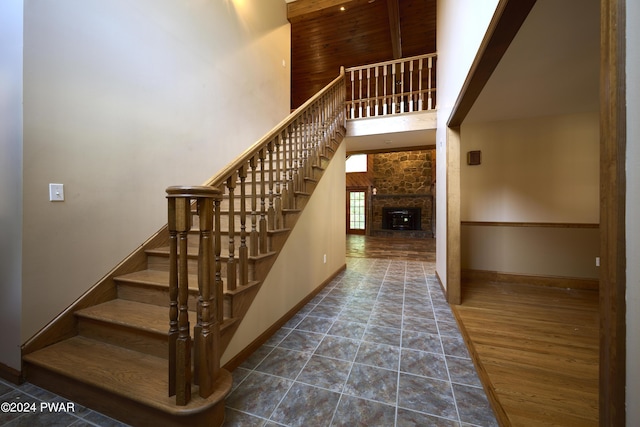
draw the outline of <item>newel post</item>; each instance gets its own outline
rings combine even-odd
[[[219,225],[219,202],[222,193],[215,187],[168,187],[167,191],[168,205],[168,225],[170,237],[169,282],[170,309],[169,344],[169,396],[176,395],[176,405],[185,406],[191,398],[192,369],[191,365],[193,344],[194,382],[199,385],[199,393],[201,397],[207,397],[212,394],[215,380],[219,373],[219,325],[217,280],[215,276],[218,260],[214,258],[214,232],[219,235],[219,229],[214,227],[214,223]],[[199,247],[197,273],[198,281],[197,318],[193,340],[190,334],[188,304],[189,293],[188,274],[188,234],[192,226],[192,204],[194,200],[199,218]]]

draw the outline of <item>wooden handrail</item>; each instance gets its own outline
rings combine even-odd
[[[171,187],[167,188],[170,245],[169,396],[176,395],[176,405],[187,405],[191,397],[192,372],[201,397],[206,398],[214,392],[213,386],[220,370],[220,356],[219,352],[220,326],[223,321],[223,288],[221,254],[222,242],[227,240],[226,289],[232,291],[256,281],[255,272],[248,268],[249,259],[271,251],[267,232],[286,228],[283,210],[296,208],[296,194],[306,194],[306,180],[313,177],[314,167],[319,167],[328,150],[335,148],[333,144],[345,130],[345,76],[343,67],[338,77],[285,119],[202,186],[192,187]],[[192,226],[192,206],[196,206],[199,223],[199,232],[197,325],[194,329],[193,348],[193,369],[191,363],[192,339],[190,335],[188,312],[188,236]],[[226,231],[221,229],[221,217],[226,217],[227,224]],[[226,212],[220,208],[225,197],[227,205]],[[250,230],[247,232],[247,221],[250,217]],[[246,209],[249,200],[250,212]],[[246,187],[250,177],[250,188]]]

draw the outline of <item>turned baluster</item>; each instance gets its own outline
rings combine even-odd
[[[284,227],[283,222],[284,224],[282,209],[282,187],[281,185],[285,178],[282,171],[281,164],[282,159],[280,154],[282,145],[281,142],[283,140],[286,131],[282,131],[282,133],[275,138],[276,165],[275,198],[275,229],[280,229]]]
[[[235,198],[236,174],[234,172],[227,180],[226,185],[228,192],[228,202],[229,206],[228,211],[228,246],[227,277],[227,289],[232,290],[236,290],[236,273],[235,250]]]
[[[433,57],[429,57],[428,60],[428,94],[427,109],[430,110],[433,108],[432,91],[432,83],[433,63]]]
[[[257,166],[256,157],[254,156],[249,161],[251,169],[252,178],[251,205],[251,221],[250,244],[250,252],[251,256],[257,256],[258,254],[259,245],[258,241],[259,239],[259,235],[257,229],[257,172],[256,170]]]
[[[295,192],[300,191],[299,180],[299,162],[300,158],[299,151],[299,143],[301,130],[300,127],[301,125],[299,119],[295,121],[294,128],[293,138],[292,143],[293,172],[292,179],[293,187],[292,191],[294,192],[293,196],[295,196]]]
[[[247,214],[246,209],[246,188],[245,188],[247,173],[247,167],[246,164],[240,168],[238,172],[240,180],[240,186],[241,190],[240,199],[240,222],[241,226],[240,235],[239,262],[239,283],[242,287],[248,284],[248,249],[246,239],[246,218]]]
[[[293,169],[292,150],[293,131],[291,125],[289,125],[286,130],[286,138],[285,136],[283,155],[284,153],[285,178],[285,182],[282,194],[283,203],[283,207],[287,209],[294,209],[293,195],[292,170]]]
[[[267,229],[266,208],[265,163],[265,151],[264,148],[259,151],[260,169],[260,199],[261,205],[259,227],[259,251],[263,254],[268,252],[267,244]]]
[[[267,144],[269,169],[268,174],[268,199],[269,203],[267,213],[268,229],[273,231],[276,227],[276,220],[274,204],[274,184],[275,176],[274,178],[275,170],[274,157],[273,153],[274,149],[274,141],[272,141]]]

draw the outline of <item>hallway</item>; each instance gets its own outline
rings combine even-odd
[[[463,425],[496,426],[496,422],[456,324],[435,277],[432,258],[435,254],[433,240],[411,240],[347,236],[347,268],[234,372],[234,388],[227,401],[227,426],[459,426]]]

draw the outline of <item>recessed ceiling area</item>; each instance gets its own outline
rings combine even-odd
[[[598,111],[599,105],[599,68],[600,6],[598,0],[538,0],[466,117],[463,123],[505,120],[539,116]]]

